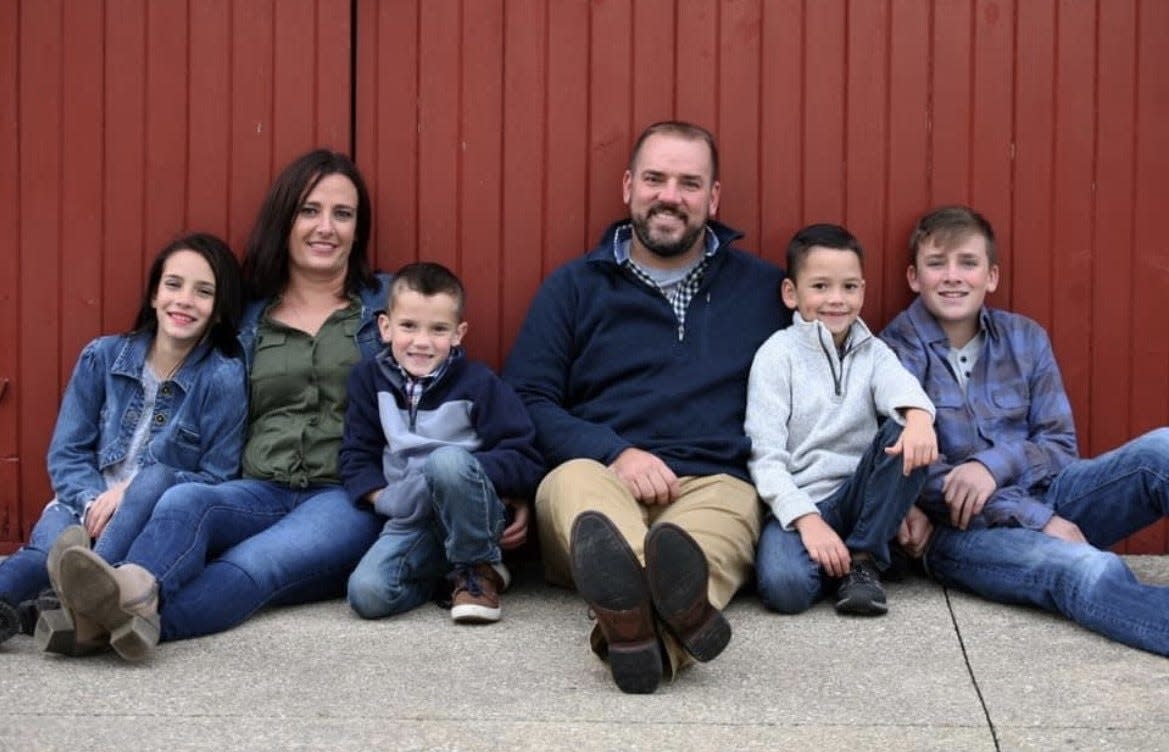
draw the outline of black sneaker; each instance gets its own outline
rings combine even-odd
[[[6,641],[17,633],[20,629],[20,621],[19,614],[16,608],[6,601],[0,599],[0,642]]]
[[[835,608],[838,613],[863,616],[875,616],[884,615],[887,611],[886,595],[880,581],[880,575],[873,562],[868,559],[854,559],[849,572],[842,581],[837,593]]]

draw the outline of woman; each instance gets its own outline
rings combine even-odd
[[[244,276],[253,299],[245,311],[240,336],[249,372],[249,413],[242,479],[215,486],[188,484],[167,491],[121,565],[115,569],[83,546],[68,547],[50,564],[50,574],[59,582],[61,602],[110,633],[109,643],[124,659],[135,660],[148,656],[159,639],[176,639],[221,631],[235,625],[264,605],[332,597],[343,592],[344,580],[382,527],[372,509],[351,503],[339,482],[337,463],[349,370],[359,359],[373,357],[381,347],[375,319],[385,300],[385,283],[371,273],[367,257],[371,210],[367,188],[355,165],[341,154],[319,149],[298,158],[277,177],[262,206],[244,256]]]
[[[96,553],[108,562],[122,559],[166,488],[184,481],[220,482],[237,475],[246,419],[244,366],[237,356],[236,331],[241,313],[240,267],[227,245],[213,235],[195,234],[178,239],[161,250],[153,261],[135,325],[129,333],[97,338],[82,350],[63,398],[48,454],[48,468],[55,496],[33,528],[28,545],[0,564],[0,642],[10,637],[20,628],[30,634],[35,608],[28,601],[49,584],[45,563],[49,546],[68,526],[77,525],[77,543],[96,539]],[[72,625],[68,613],[57,613],[55,651],[82,649],[71,637]],[[24,603],[26,617],[22,624],[15,606]]]

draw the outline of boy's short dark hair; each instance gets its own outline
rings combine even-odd
[[[440,294],[450,295],[456,301],[456,314],[460,323],[463,318],[465,295],[464,287],[458,277],[445,266],[432,262],[416,262],[404,266],[394,274],[388,293],[387,314],[393,307],[395,296],[404,288],[428,297]]]
[[[864,257],[863,248],[855,236],[842,226],[828,223],[819,223],[807,226],[795,233],[788,245],[786,253],[787,276],[795,281],[799,271],[811,248],[816,246],[854,252],[860,261],[863,269]]]
[[[719,174],[719,159],[717,146],[713,134],[703,127],[684,121],[671,120],[657,122],[647,127],[638,137],[634,143],[630,153],[628,168],[632,173],[635,169],[636,162],[643,145],[649,137],[658,134],[670,134],[689,140],[704,142],[709,148],[712,172],[711,177],[712,183],[718,180]]]
[[[997,263],[997,247],[993,229],[989,221],[982,215],[969,207],[961,205],[951,205],[937,208],[920,218],[910,236],[908,247],[911,265],[916,265],[918,251],[923,244],[930,242],[942,250],[949,250],[962,243],[976,233],[985,239],[989,264],[993,266]]]

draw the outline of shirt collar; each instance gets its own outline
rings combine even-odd
[[[949,340],[946,334],[932,314],[925,307],[919,295],[909,307],[908,314],[916,329],[924,334],[927,341],[932,342],[942,341],[949,348]],[[980,332],[985,332],[990,339],[998,340],[1001,334],[989,309],[984,304],[979,313]]]
[[[632,224],[628,223],[617,228],[613,238],[613,256],[617,264],[622,265],[632,262],[631,258]],[[705,225],[705,248],[703,258],[713,257],[719,250],[719,242],[716,234],[709,225]]]

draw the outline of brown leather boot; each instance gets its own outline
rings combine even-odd
[[[95,622],[74,613],[62,601],[61,608],[42,611],[38,616],[34,633],[34,640],[39,650],[70,656],[81,656],[106,651],[109,647],[109,636],[107,631]],[[81,525],[73,525],[64,529],[58,536],[48,554],[47,568],[53,591],[60,591],[60,564],[63,553],[73,547],[89,550],[91,542],[88,532]]]
[[[63,553],[60,564],[60,596],[63,604],[72,609],[76,617],[90,619],[109,633],[109,645],[126,660],[137,661],[148,657],[158,642],[160,629],[158,613],[158,584],[152,573],[137,565],[129,564],[114,568],[90,550],[73,547]]]

